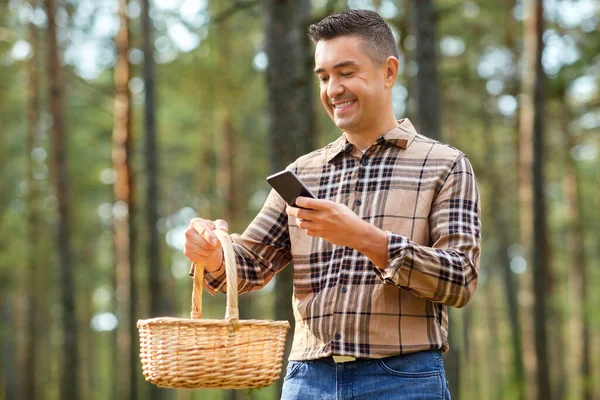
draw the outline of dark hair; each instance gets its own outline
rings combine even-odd
[[[399,58],[399,52],[391,30],[389,26],[380,15],[373,11],[367,10],[349,10],[342,12],[330,15],[317,23],[310,25],[308,29],[308,35],[311,41],[315,44],[322,40],[328,40],[343,36],[356,36],[362,38],[364,42],[368,53],[370,57],[375,63],[380,64],[384,62],[390,55]]]

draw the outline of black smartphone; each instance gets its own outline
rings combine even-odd
[[[316,199],[317,198],[312,192],[292,170],[284,170],[266,178],[267,182],[275,189],[286,202],[289,206],[297,207],[295,202],[297,197],[307,197]]]

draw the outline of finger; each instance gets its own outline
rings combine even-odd
[[[205,250],[193,251],[191,252],[196,255],[202,259],[203,260],[207,260],[217,255],[218,251],[219,250],[209,250],[203,249]]]
[[[296,217],[298,216],[298,212],[300,209],[295,207],[289,206],[286,207],[286,214],[287,212],[288,216],[292,216]]]
[[[293,213],[288,215],[293,215],[298,219],[312,221],[316,220],[318,217],[317,212],[313,210],[294,208]]]
[[[296,200],[296,204],[297,206],[305,209],[318,210],[324,209],[330,201],[318,199],[315,199],[307,197],[297,197]]]
[[[201,255],[196,252],[191,250],[188,248],[184,248],[183,254],[191,261],[195,263],[203,263],[203,262],[205,258]]]
[[[205,254],[188,251],[184,253],[187,258],[191,261],[198,264],[205,264],[210,260],[213,255],[207,255]]]
[[[202,243],[198,243],[190,241],[186,241],[185,246],[186,249],[200,254],[208,254],[213,253],[218,249],[209,244],[201,237],[201,239]]]
[[[208,224],[209,221],[204,221],[203,223],[199,222],[195,222],[193,225],[193,230],[188,230],[189,232],[188,238],[192,241],[198,244],[203,247],[216,248],[220,247],[220,243],[217,238],[213,233],[210,225],[212,225],[214,230],[214,225],[212,222]]]
[[[190,255],[197,257],[191,261],[196,261],[201,260],[203,261],[209,258],[214,257],[219,250],[218,248],[208,247],[199,245],[190,241],[186,241],[183,252],[187,257],[191,259]]]
[[[297,225],[298,225],[299,228],[305,230],[313,230],[316,228],[316,224],[313,222],[305,220],[300,220]]]
[[[214,221],[216,229],[219,229],[224,231],[228,233],[228,224],[226,221],[219,219],[218,219]]]
[[[213,221],[207,220],[200,218],[192,218],[190,221],[190,225],[188,226],[192,227],[197,224],[200,224],[208,226],[211,229],[215,229],[215,225]]]
[[[195,222],[193,225],[194,230],[199,234],[209,243],[214,247],[218,247],[219,243],[217,237],[213,234],[213,230],[217,228],[212,221],[204,221],[202,222]]]

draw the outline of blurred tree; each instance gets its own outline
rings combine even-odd
[[[509,248],[511,243],[509,221],[508,208],[502,206],[505,202],[505,191],[490,196],[489,209],[494,210],[491,223],[497,239],[496,255],[498,262],[503,285],[504,296],[507,305],[510,328],[512,357],[511,370],[511,379],[515,386],[517,393],[515,398],[523,399],[525,395],[524,390],[525,380],[522,347],[521,327],[517,294],[519,289],[515,278],[510,268],[511,261]],[[497,189],[506,187],[506,183],[502,176],[503,167],[496,161],[497,147],[489,142],[493,139],[487,138],[487,145],[491,150],[486,158],[490,164],[488,174],[491,187]],[[484,131],[485,136],[491,135],[491,131]]]
[[[0,288],[3,294],[0,300],[0,334],[0,395],[7,399],[19,398],[20,380],[18,374],[15,346],[17,332],[7,328],[15,325],[13,310],[14,283],[7,270],[3,268],[0,272]],[[5,87],[7,80],[1,79],[0,84],[0,230],[4,227],[5,214],[9,197],[8,184],[4,178],[7,162],[7,148],[6,144],[7,140],[5,127],[7,116],[4,112],[5,97],[7,92]],[[9,15],[6,4],[0,4],[0,26],[4,26]],[[4,241],[0,241],[0,250],[5,250]],[[6,54],[4,45],[0,49],[2,55]]]
[[[576,361],[576,396],[585,400],[592,400],[593,394],[592,375],[590,353],[590,319],[588,301],[588,290],[587,285],[588,279],[584,221],[581,211],[582,205],[580,176],[576,162],[571,154],[576,145],[576,140],[568,124],[573,119],[569,103],[566,98],[566,88],[562,91],[561,122],[564,138],[565,160],[564,179],[563,184],[568,207],[567,244],[568,242],[570,265],[573,265],[571,280],[571,301],[573,308],[571,317],[572,323],[571,339],[575,345],[571,346],[573,353],[573,357]]]
[[[517,294],[517,285],[510,268],[509,246],[511,245],[508,209],[501,206],[507,199],[504,191],[499,192],[489,196],[487,208],[494,211],[492,215],[492,231],[495,232],[496,240],[494,255],[496,262],[490,269],[490,281],[493,281],[485,291],[492,291],[495,285],[496,279],[501,278],[503,294],[506,302],[511,330],[512,364],[508,382],[514,383],[516,390],[516,395],[512,391],[513,386],[504,381],[499,382],[499,388],[495,392],[499,399],[508,398],[523,399],[523,366],[521,344],[521,327],[518,313]],[[482,127],[481,131],[484,137],[485,158],[489,164],[489,168],[485,171],[485,176],[490,192],[495,191],[507,185],[506,180],[501,173],[503,169],[497,159],[499,150],[493,136],[493,117],[489,112],[490,98],[484,93],[482,100],[483,107],[481,107],[482,121]],[[495,339],[494,351],[501,347],[498,338],[499,328],[497,325],[489,330]],[[501,375],[501,370],[497,369],[491,373],[492,377]],[[490,316],[497,321],[496,312],[492,312]],[[499,354],[496,354],[495,359],[500,359]]]
[[[530,16],[534,13],[529,6],[529,16],[524,23],[522,56],[521,93],[518,113],[519,117],[518,128],[518,170],[519,218],[520,242],[524,250],[524,257],[528,266],[533,264],[532,244],[533,226],[533,190],[532,183],[533,143],[534,115],[534,88],[536,69],[537,41],[535,19]],[[523,338],[527,379],[531,382],[535,380],[536,369],[534,319],[528,317],[536,310],[527,302],[522,309],[524,320],[523,327],[524,333]],[[521,295],[527,298],[532,297],[531,289],[535,278],[529,272],[523,279],[522,291]],[[536,389],[535,385],[529,385],[526,394],[528,398],[533,397]],[[534,0],[530,0],[527,4],[533,4]],[[513,7],[509,12],[513,13]],[[515,53],[515,58],[519,57]]]
[[[70,226],[70,191],[69,174],[67,166],[67,140],[66,123],[64,107],[64,83],[58,43],[58,36],[56,20],[57,6],[55,0],[44,0],[47,16],[48,61],[47,59],[50,113],[52,118],[52,141],[54,146],[53,163],[54,182],[58,205],[57,240],[57,246],[59,258],[59,277],[61,297],[62,313],[63,342],[60,387],[60,398],[73,399],[79,398],[79,375],[78,337],[76,311],[74,298],[75,290],[71,257]]]
[[[131,95],[129,87],[131,72],[128,58],[129,46],[129,25],[127,13],[128,0],[121,0],[118,13],[120,25],[115,41],[117,53],[114,71],[115,91],[112,157],[113,161],[115,202],[115,217],[114,224],[116,289],[118,304],[118,343],[119,399],[137,399],[137,338],[136,321],[137,307],[134,254],[135,243],[134,212],[134,175],[132,161]]]
[[[241,216],[245,214],[244,206],[240,203],[243,196],[243,191],[238,178],[238,173],[235,162],[238,149],[233,115],[231,94],[235,91],[232,84],[233,79],[228,72],[232,59],[230,19],[222,19],[216,28],[217,32],[218,59],[217,63],[222,74],[218,78],[218,86],[222,89],[217,92],[217,116],[219,128],[219,140],[216,145],[217,161],[217,190],[224,204],[224,211],[223,218],[230,224],[237,224]]]
[[[29,34],[29,40],[31,47],[31,57],[28,62],[27,70],[28,74],[27,117],[27,146],[26,150],[27,162],[27,228],[29,248],[27,260],[28,265],[27,280],[28,285],[26,294],[27,298],[27,340],[25,352],[25,365],[23,378],[25,393],[25,399],[32,400],[39,398],[40,394],[38,379],[38,349],[36,345],[39,339],[38,327],[39,271],[39,259],[38,255],[40,238],[40,218],[38,206],[40,194],[38,181],[34,178],[34,150],[38,145],[39,108],[40,104],[38,68],[39,50],[37,27],[30,20],[28,24]],[[32,8],[37,8],[37,0],[30,0]]]
[[[149,316],[156,317],[163,315],[168,315],[172,311],[170,305],[173,302],[168,299],[164,289],[165,272],[162,267],[158,225],[159,217],[158,210],[160,202],[159,189],[160,177],[159,173],[160,169],[159,161],[156,128],[155,74],[154,32],[150,14],[150,0],[141,0],[142,9],[141,13],[142,23],[142,47],[144,56],[143,65],[144,99],[144,129],[146,189],[145,217],[147,237],[146,254],[148,269],[147,275],[148,279]],[[166,397],[166,391],[151,384],[149,388],[149,395],[151,400],[159,400]]]
[[[148,274],[148,295],[150,299],[150,316],[156,317],[167,313],[168,309],[163,286],[162,279],[164,273],[161,264],[161,255],[159,241],[159,233],[157,228],[159,199],[158,192],[160,179],[159,174],[158,150],[156,137],[155,88],[153,29],[150,16],[150,5],[149,0],[142,0],[142,45],[144,54],[143,69],[144,93],[145,158],[146,188],[146,229],[148,236],[147,250]],[[160,398],[159,391],[154,385],[150,394],[153,400]]]
[[[312,150],[314,143],[315,119],[312,106],[313,99],[312,80],[312,52],[305,28],[310,20],[311,10],[310,0],[299,0],[284,2],[273,0],[266,0],[266,53],[268,57],[267,81],[269,97],[268,113],[270,122],[268,143],[270,164],[273,172],[282,170],[296,158]],[[293,281],[293,265],[289,265],[277,275],[275,283],[275,320],[290,320],[291,326],[286,343],[284,358],[286,361],[289,354],[294,328],[294,317],[292,309]],[[277,383],[279,394],[283,383],[280,379]],[[286,362],[285,362],[282,373],[285,374]]]
[[[491,196],[491,209],[495,210],[492,221],[499,240],[497,258],[501,260],[502,266],[501,270],[503,286],[511,329],[512,362],[511,366],[512,374],[512,381],[516,388],[516,398],[520,400],[525,399],[525,366],[523,356],[523,340],[521,319],[519,313],[518,295],[520,287],[518,281],[512,272],[510,266],[509,250],[511,243],[511,220],[508,207],[502,207],[510,199],[502,199],[508,193],[504,192],[496,196]],[[505,0],[503,13],[505,30],[504,35],[504,40],[506,47],[510,52],[511,64],[515,65],[518,58],[518,49],[516,22],[513,15],[517,0]],[[490,153],[486,159],[493,165],[490,169],[490,179],[497,188],[507,187],[511,184],[501,175],[502,166],[494,163],[501,148],[496,147],[495,151]],[[512,72],[509,76],[507,84],[507,93],[516,98],[519,91],[519,74]],[[514,132],[514,148],[517,152],[521,149],[525,151],[519,144],[520,133],[518,124]],[[529,171],[529,169],[522,170],[522,164],[519,169],[519,176],[523,179],[528,179],[528,175],[524,176],[520,171]],[[529,208],[530,204],[524,204],[523,200],[528,198],[525,192],[524,197],[521,201],[521,205],[526,205],[525,214]],[[521,186],[517,186],[517,194]],[[518,109],[518,115],[522,112]]]
[[[416,43],[415,56],[418,68],[417,77],[417,126],[420,133],[435,140],[441,140],[441,115],[440,92],[438,80],[438,67],[436,47],[436,15],[433,0],[416,0],[411,3],[414,13],[414,20],[412,25],[415,31]]]
[[[1,345],[2,355],[1,363],[2,377],[0,383],[3,389],[2,393],[6,399],[14,399],[19,398],[20,388],[17,368],[15,368],[16,362],[16,358],[13,333],[9,331],[10,332],[3,332]],[[12,296],[10,295],[5,296],[0,304],[0,317],[4,324],[14,325],[14,318],[12,308]]]
[[[415,21],[411,21],[411,17],[416,13],[413,9],[415,2],[411,0],[402,1],[403,9],[398,12],[397,17],[387,22],[398,30],[399,34],[399,40],[398,44],[401,59],[400,62],[401,74],[399,78],[407,91],[405,110],[403,117],[409,118],[416,124],[418,117],[415,110],[417,100],[416,91],[417,80],[411,74],[411,69],[409,66],[416,62],[414,59],[414,50],[410,45],[412,39],[414,39],[414,35],[411,35],[411,31],[416,29],[412,26]]]
[[[532,201],[530,206],[533,211],[533,223],[531,232],[533,235],[531,257],[533,268],[534,316],[534,325],[535,347],[537,370],[537,398],[547,400],[553,399],[550,387],[548,355],[548,344],[546,328],[547,320],[547,301],[548,285],[552,283],[549,277],[551,271],[548,254],[548,244],[546,200],[544,192],[544,112],[545,106],[544,95],[545,75],[542,64],[542,56],[544,45],[542,38],[544,26],[543,0],[536,0],[531,2],[525,26],[525,51],[526,63],[523,81],[525,98],[529,109],[522,109],[521,133],[528,132],[532,133],[532,145]]]
[[[533,132],[535,112],[534,107],[534,87],[535,81],[537,52],[536,19],[531,16],[534,12],[532,7],[525,22],[524,33],[523,65],[522,78],[522,94],[519,112],[518,155],[519,191],[519,202],[521,242],[525,249],[531,249],[531,244],[533,221],[533,199],[532,176],[533,152]],[[530,0],[528,4],[533,4],[535,0]]]

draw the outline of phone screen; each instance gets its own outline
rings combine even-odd
[[[297,197],[303,196],[301,197],[317,198],[305,184],[300,179],[293,171],[285,170],[267,177],[267,181],[280,195],[286,202],[288,204],[292,206],[297,207],[295,202]]]

